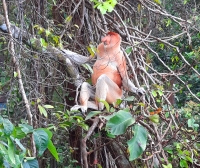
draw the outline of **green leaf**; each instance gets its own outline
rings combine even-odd
[[[152,122],[157,123],[159,123],[159,115],[158,114],[154,114],[154,115],[149,116],[149,118]]]
[[[136,103],[139,105],[143,107],[145,107],[145,104],[141,102],[140,103]]]
[[[109,120],[114,116],[115,116],[116,113],[113,113],[113,114],[105,116],[100,116],[98,117],[103,118],[107,120],[108,121]]]
[[[85,120],[87,120],[97,115],[103,113],[100,111],[92,111],[86,116]]]
[[[121,99],[117,99],[115,103],[113,103],[114,105],[114,107],[118,107],[122,102],[122,100]]]
[[[192,164],[193,160],[191,157],[187,156],[186,155],[185,159],[190,162],[191,162]]]
[[[154,0],[154,1],[156,4],[161,5],[161,0]]]
[[[48,147],[48,149],[52,155],[53,155],[57,162],[58,160],[59,162],[59,159],[57,151],[51,140],[49,140]]]
[[[39,168],[39,165],[37,159],[30,157],[26,157],[23,162],[23,164],[22,162],[23,168]]]
[[[97,50],[97,49],[94,45],[90,44],[91,45],[87,46],[87,49],[90,54],[90,56],[94,57]]]
[[[10,139],[10,137],[7,138],[8,142],[8,154],[9,158],[14,165],[16,164],[15,155],[15,150],[13,141]]]
[[[43,130],[41,129],[36,129],[38,130],[34,130],[33,134],[35,143],[38,150],[38,154],[40,157],[47,148],[49,142],[49,138],[47,133]]]
[[[46,108],[44,108],[40,105],[38,105],[38,106],[40,113],[41,114],[45,116],[47,119],[47,111],[44,109]]]
[[[51,105],[43,105],[44,108],[51,109],[55,107]]]
[[[188,168],[188,165],[186,160],[181,159],[180,162],[180,167],[183,168]]]
[[[190,58],[194,57],[194,51],[190,52],[189,53],[187,52],[184,53],[189,57],[187,58]]]
[[[33,127],[27,124],[19,124],[19,126],[21,129],[25,134],[32,133],[33,131]]]
[[[135,120],[131,114],[131,113],[128,112],[123,110],[119,110],[107,123],[106,125],[107,129],[109,129],[111,134],[115,135],[119,135],[125,133],[126,129],[135,122]]]
[[[134,96],[131,96],[127,97],[123,100],[126,101],[131,101],[135,100],[135,97]]]
[[[102,4],[101,4],[97,6],[97,10],[98,8],[102,14],[106,14],[107,10],[104,8]]]
[[[99,102],[103,103],[106,108],[107,112],[110,112],[110,107],[108,103],[104,100],[99,100]]]
[[[172,166],[170,162],[168,165],[166,165],[162,164],[163,168],[172,168]]]
[[[49,139],[51,139],[53,135],[53,134],[49,129],[43,128],[39,128],[38,131],[40,129],[45,131],[47,134]]]
[[[171,19],[168,18],[166,22],[166,27],[170,26],[172,22]]]
[[[46,36],[48,37],[51,33],[49,30],[45,30]]]
[[[128,46],[125,50],[126,53],[129,54],[132,52],[133,48],[130,46]]]
[[[13,132],[12,135],[15,139],[16,138],[21,139],[25,137],[26,135],[22,130],[20,127],[15,127]]]
[[[114,8],[117,3],[117,0],[111,0],[110,3],[113,7]]]
[[[7,152],[7,149],[6,150],[5,143],[3,142],[0,143],[0,154],[6,156],[8,152]],[[3,144],[2,144],[3,143]],[[3,145],[4,144],[4,145]],[[7,145],[6,145],[7,146]]]
[[[73,17],[70,15],[67,17],[66,17],[65,21],[68,22],[70,22],[71,21]]]
[[[194,128],[198,128],[199,126],[199,124],[195,124],[195,122],[194,118],[190,118],[192,119],[188,119],[188,127]]]
[[[140,3],[139,2],[137,8],[138,12],[140,12],[142,8]]]
[[[12,123],[7,119],[4,119],[3,122],[4,129],[4,133],[7,135],[11,135],[14,129],[14,127]]]
[[[112,5],[107,1],[103,3],[103,7],[109,12],[112,12],[113,8],[114,9]]]
[[[132,161],[139,157],[143,152],[146,148],[147,140],[147,132],[145,128],[144,127],[137,124],[137,125],[134,126],[134,137],[130,140],[127,142],[128,146],[128,150],[130,153],[129,160]]]
[[[107,137],[111,138],[115,138],[116,136],[111,134],[107,132],[106,136],[107,134]]]
[[[102,167],[98,162],[97,164],[97,168],[102,168]]]
[[[157,94],[158,93],[160,97],[161,95],[162,97],[163,93],[161,90],[157,90]]]
[[[46,39],[40,38],[41,46],[45,48],[48,46],[48,45],[45,40]]]
[[[20,148],[24,153],[25,155],[26,151],[26,148],[21,144],[20,140],[16,138],[14,141],[15,141],[15,142]]]
[[[163,50],[165,45],[163,44],[165,43],[160,43],[159,45],[162,50]]]
[[[60,40],[60,37],[58,36],[53,36],[53,41],[55,41],[55,44],[58,44]]]
[[[157,92],[154,90],[151,91],[151,92],[154,98],[155,97],[157,96]]]
[[[81,65],[91,73],[93,73],[93,70],[89,64],[83,64]]]
[[[184,6],[188,1],[189,0],[184,0],[184,4],[183,2]]]
[[[41,101],[42,100],[38,98],[37,101],[37,103],[40,103]]]
[[[14,77],[15,79],[18,75],[18,73],[14,71]]]

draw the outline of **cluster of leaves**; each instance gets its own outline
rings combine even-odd
[[[38,162],[36,158],[30,156],[30,151],[19,141],[29,137],[30,137],[31,133],[33,135],[35,144],[38,151],[38,157],[42,156],[45,150],[48,149],[57,161],[59,160],[57,151],[51,140],[52,136],[52,132],[50,130],[43,128],[33,129],[33,127],[29,125],[24,123],[22,124],[18,124],[18,126],[14,126],[9,120],[5,118],[5,119],[0,116],[0,140],[1,138],[0,145],[0,165],[2,165],[5,167],[20,167],[26,168],[33,167],[37,168],[39,167]]]
[[[108,12],[112,12],[113,11],[115,6],[117,3],[117,1],[115,0],[108,0],[104,1],[100,0],[89,0],[94,3],[94,8],[95,8],[99,9],[102,14],[106,14]]]
[[[49,45],[62,48],[62,43],[60,37],[56,35],[53,33],[53,29],[49,30],[50,29],[46,29],[38,25],[36,25],[33,27],[37,30],[37,34],[40,35],[41,39],[40,37],[40,42],[42,46],[42,47],[46,48]],[[32,41],[33,45],[35,41],[34,40],[36,39],[32,39]]]
[[[140,125],[135,123],[135,119],[132,115],[130,111],[130,109],[124,109],[116,112],[113,112],[111,115],[105,116],[100,115],[103,112],[97,111],[93,111],[89,113],[86,117],[86,120],[90,119],[92,117],[99,115],[101,116],[98,117],[106,119],[107,121],[105,129],[107,132],[107,136],[111,138],[115,138],[117,136],[125,134],[128,131],[126,130],[131,130],[131,131],[133,135],[131,139],[127,141],[128,149],[127,148],[129,155],[129,160],[132,161],[136,159],[143,153],[146,148],[147,142],[147,134],[148,134],[146,130],[143,126]],[[100,101],[104,103],[108,112],[110,111],[110,106],[104,101]]]

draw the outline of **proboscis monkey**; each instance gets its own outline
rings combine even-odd
[[[127,73],[127,67],[125,58],[121,49],[120,50],[121,39],[120,35],[114,32],[108,32],[106,36],[102,38],[101,42],[97,48],[97,59],[93,67],[92,82],[93,86],[86,82],[82,83],[80,94],[80,105],[76,105],[71,108],[71,110],[76,110],[81,109],[84,114],[88,108],[103,110],[104,106],[103,102],[99,102],[99,100],[104,100],[111,104],[115,103],[117,99],[121,99],[123,95],[122,85],[126,89],[132,92],[137,93],[144,94],[145,90],[142,88],[137,88],[130,80]],[[90,97],[96,102],[88,101]]]

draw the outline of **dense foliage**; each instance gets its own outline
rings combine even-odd
[[[45,0],[41,1],[33,0],[8,1],[2,0],[0,4],[0,109],[0,164],[4,167],[113,167],[162,167],[166,168],[175,167],[200,167],[200,139],[199,135],[200,113],[200,35],[199,1],[183,0],[174,1],[170,0],[103,0]],[[126,92],[124,100],[118,100],[117,104],[124,104],[124,108],[115,108],[103,101],[105,108],[104,112],[96,111],[90,111],[84,116],[79,112],[69,111],[76,102],[77,83],[83,80],[91,82],[92,65],[95,59],[96,46],[101,41],[101,36],[110,30],[119,33],[122,38],[122,46],[129,68],[129,75],[137,87],[142,86],[146,89],[146,95],[142,97]],[[93,60],[83,64],[78,63],[76,59],[72,57],[67,58],[67,50],[74,52],[87,57],[92,56]],[[7,31],[9,23],[11,32]]]

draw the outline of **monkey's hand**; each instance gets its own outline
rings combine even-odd
[[[140,95],[140,96],[145,94],[147,92],[143,89],[145,88],[140,87],[142,88],[138,88],[136,91],[137,94]]]
[[[69,110],[72,111],[79,111],[79,109],[81,109],[81,113],[85,116],[85,114],[87,111],[87,106],[75,105]]]

